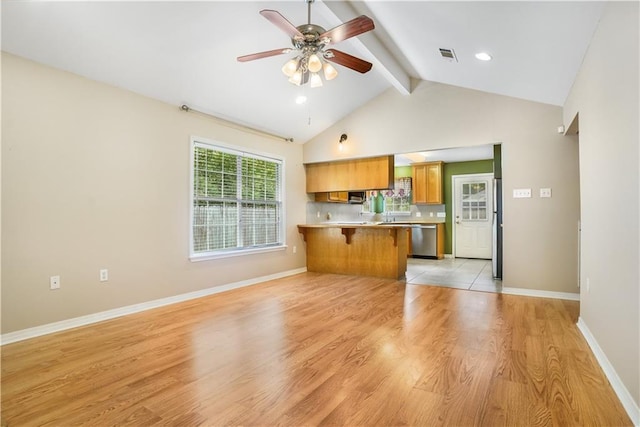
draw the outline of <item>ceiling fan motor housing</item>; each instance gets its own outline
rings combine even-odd
[[[320,40],[320,35],[326,32],[324,28],[318,25],[312,24],[304,24],[296,27],[305,38],[301,38],[297,36],[292,38],[292,43],[294,47],[301,50],[307,47],[311,47],[316,48],[313,50],[318,50],[322,48],[329,40]]]

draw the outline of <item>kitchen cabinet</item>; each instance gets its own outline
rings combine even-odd
[[[394,180],[394,156],[385,156],[331,162],[311,163],[305,165],[306,175],[306,193],[357,191],[392,188]]]
[[[412,166],[412,184],[413,204],[443,204],[443,187],[442,183],[443,171],[443,162],[428,162],[426,163],[414,163]]]
[[[346,191],[342,191],[338,192],[327,192],[315,193],[315,202],[327,202],[344,203],[348,203],[349,199],[349,193]]]
[[[304,224],[298,226],[298,231],[302,234],[306,248],[306,263],[308,272],[330,273],[389,278],[398,280],[405,278],[407,265],[407,227],[403,225],[390,224],[367,225],[363,224]]]
[[[366,194],[365,192],[354,192],[341,191],[337,192],[325,192],[315,193],[315,201],[318,202],[343,203],[348,203],[361,204],[365,200]]]

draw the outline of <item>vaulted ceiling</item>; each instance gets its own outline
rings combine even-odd
[[[336,48],[373,63],[373,69],[364,75],[336,65],[339,75],[319,88],[291,85],[280,69],[292,53],[243,63],[236,61],[236,56],[291,46],[289,37],[258,13],[263,9],[275,9],[295,25],[307,24],[307,3],[303,0],[280,1],[124,2],[70,2],[6,0],[2,3],[2,50],[175,105],[187,104],[193,108],[287,137],[301,144],[389,88],[411,97],[411,79],[422,79],[551,104],[562,105],[570,89],[603,10],[604,2],[444,1],[317,1],[312,5],[311,22],[328,29],[362,14],[372,17],[377,27],[373,31],[337,44]],[[458,59],[450,62],[441,56],[439,48],[452,49]],[[494,58],[488,62],[478,61],[473,55],[482,50]],[[294,103],[297,95],[306,95],[307,103],[300,105]]]

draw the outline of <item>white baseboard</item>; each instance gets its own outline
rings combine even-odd
[[[274,274],[232,283],[196,291],[114,309],[69,319],[22,330],[7,333],[0,336],[0,346],[40,336],[62,331],[103,321],[164,306],[198,298],[223,292],[230,290],[253,285],[276,279],[306,272],[306,267],[290,270]]]
[[[640,408],[631,395],[619,377],[595,338],[581,317],[578,318],[577,326],[586,340],[615,392],[630,418],[634,426],[640,426]]]
[[[524,296],[528,296],[546,298],[562,299],[567,300],[580,301],[580,293],[571,293],[551,291],[540,290],[520,288],[506,287],[502,287],[502,294],[508,294]]]

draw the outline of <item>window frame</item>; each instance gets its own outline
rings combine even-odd
[[[195,136],[191,136],[189,147],[189,175],[189,258],[192,262],[209,260],[286,250],[286,213],[285,208],[286,204],[285,177],[285,159],[280,156],[222,142]],[[266,246],[222,250],[199,252],[194,252],[194,231],[195,169],[194,163],[196,147],[200,147],[229,153],[235,155],[244,155],[249,157],[270,160],[280,163],[280,193],[279,202],[281,207],[280,211],[278,239],[280,243]]]

